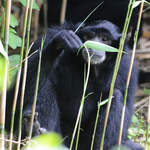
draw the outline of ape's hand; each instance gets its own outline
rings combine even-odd
[[[77,52],[80,47],[82,44],[81,40],[80,39],[73,31],[69,30],[61,30],[55,37],[53,40],[54,43],[56,47],[56,49],[65,50],[71,50],[73,52]]]

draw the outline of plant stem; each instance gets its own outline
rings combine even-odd
[[[38,66],[37,77],[35,89],[35,92],[33,100],[32,111],[31,121],[29,131],[29,136],[28,134],[29,140],[30,140],[32,136],[33,125],[34,121],[35,112],[37,99],[38,92],[39,82],[40,74],[41,64],[42,50],[44,45],[44,41],[42,38],[41,48],[39,56],[39,61]]]
[[[9,141],[10,139],[9,146],[9,150],[13,149],[12,148],[13,131],[14,125],[15,114],[16,108],[16,106],[17,100],[19,88],[20,79],[22,67],[23,58],[23,54],[25,39],[26,32],[27,22],[28,12],[29,4],[29,0],[26,0],[26,6],[25,10],[24,23],[23,35],[22,42],[21,51],[19,65],[17,76],[16,84],[15,89],[15,93],[13,101],[13,106],[12,110],[11,123],[10,136]]]
[[[31,24],[32,10],[33,0],[30,0],[29,14],[27,28],[27,44],[25,54],[24,70],[22,85],[21,95],[20,106],[19,122],[19,129],[18,142],[19,144],[17,146],[17,150],[20,150],[21,132],[22,128],[22,116],[23,108],[24,100],[24,96],[26,81],[27,72],[28,58],[27,60],[29,49],[30,33]]]
[[[146,125],[147,125],[146,133],[146,137],[145,150],[148,150],[149,146],[149,142],[148,141],[149,137],[150,123],[150,96],[149,94],[148,105],[148,113]]]
[[[91,147],[90,150],[93,150],[94,141],[95,137],[96,131],[98,120],[100,109],[102,96],[101,95],[100,100],[98,103],[98,108],[95,122],[94,131],[92,137]]]
[[[60,23],[61,25],[64,24],[66,12],[67,4],[67,0],[62,0],[61,12],[60,17]]]
[[[84,45],[85,48],[87,52],[88,56],[88,64],[87,73],[86,80],[84,84],[83,92],[80,106],[77,118],[74,129],[71,142],[70,145],[70,150],[72,149],[75,136],[77,128],[77,126],[79,130],[80,128],[80,127],[79,123],[81,118],[80,118],[82,115],[83,108],[84,106],[85,94],[88,82],[90,71],[90,59],[92,58],[90,58],[88,50],[86,46]]]

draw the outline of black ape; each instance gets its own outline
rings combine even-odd
[[[62,134],[66,138],[65,141],[66,146],[69,146],[73,130],[77,116],[83,91],[84,77],[84,65],[87,61],[86,52],[83,48],[77,56],[78,49],[86,39],[97,39],[106,42],[113,46],[118,47],[120,35],[117,27],[108,21],[102,21],[89,26],[85,26],[80,29],[76,35],[71,29],[57,28],[53,28],[48,30],[46,38],[45,45],[43,50],[40,82],[36,112],[38,113],[35,124],[39,129],[35,128],[35,135],[36,135],[46,130],[49,131],[56,131]],[[97,110],[97,104],[102,93],[102,100],[107,99],[112,78],[112,76],[116,58],[116,54],[112,53],[97,52],[93,50],[88,50],[92,56],[90,75],[88,84],[86,94],[93,93],[87,97],[85,101],[82,119],[80,137],[78,150],[88,150],[90,147]],[[123,99],[130,59],[130,55],[123,54],[115,86],[110,113],[105,136],[104,150],[108,150],[117,144],[120,125],[120,120],[123,104]],[[128,147],[132,150],[142,150],[144,149],[138,145],[127,139],[127,131],[130,123],[133,107],[134,97],[137,81],[137,70],[136,65],[134,65],[131,78],[127,100],[127,104],[125,118],[122,141],[122,144]],[[25,94],[24,114],[23,116],[25,120],[30,116],[36,73],[38,61],[38,52],[29,59],[27,83]],[[94,145],[94,150],[99,150],[105,115],[106,105],[103,105],[100,112]],[[35,44],[32,49],[33,52],[40,47],[40,38]],[[7,122],[8,124],[10,118],[8,116]],[[99,57],[100,61],[96,59],[94,59]],[[10,107],[10,104],[6,105]],[[27,127],[26,123],[24,127]]]
[[[63,52],[59,58],[57,63],[54,67],[52,73],[52,81],[55,86],[58,97],[58,103],[61,114],[60,117],[61,121],[61,129],[63,136],[68,137],[66,140],[66,144],[69,145],[71,136],[76,119],[82,95],[84,74],[84,63],[81,57],[85,59],[84,54],[84,49],[79,57],[75,53]],[[90,149],[91,140],[92,136],[95,119],[96,117],[97,105],[101,92],[103,96],[103,100],[108,98],[109,89],[112,78],[113,70],[116,58],[116,54],[112,53],[106,53],[106,59],[104,59],[104,53],[102,52],[99,54],[96,53],[101,59],[96,65],[93,59],[91,68],[89,82],[86,92],[86,96],[87,94],[94,93],[86,98],[84,108],[81,127],[81,131],[79,143],[79,149],[85,150]],[[106,133],[105,139],[104,150],[108,150],[113,146],[117,144],[118,138],[119,129],[120,125],[119,125],[123,103],[123,98],[129,65],[130,59],[130,55],[124,54],[121,62],[120,67],[115,86],[114,95],[110,112]],[[79,37],[83,40],[92,39],[96,37],[102,36],[101,40],[108,42],[113,46],[118,46],[120,35],[117,27],[111,23],[107,21],[102,21],[90,26],[84,26],[78,33]],[[127,139],[127,130],[130,124],[131,117],[133,104],[134,100],[134,95],[137,82],[137,69],[135,65],[134,65],[128,94],[127,103],[123,135],[122,143],[129,147],[133,150],[142,149],[142,148]],[[100,115],[97,129],[94,147],[95,150],[99,149],[103,127],[106,108],[106,105],[101,107]],[[95,53],[93,52],[92,55]]]

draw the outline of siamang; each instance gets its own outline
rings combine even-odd
[[[105,20],[103,21],[99,21],[93,24],[88,25],[84,25],[75,33],[73,32],[75,27],[70,26],[49,28],[47,32],[44,46],[42,54],[42,60],[40,78],[40,82],[37,100],[36,114],[34,125],[34,132],[33,136],[50,131],[55,131],[59,133],[64,137],[67,137],[64,140],[65,145],[69,147],[78,112],[81,101],[83,91],[84,79],[84,68],[86,68],[88,59],[87,56],[87,51],[83,48],[79,51],[80,46],[87,40],[92,40],[102,42],[118,48],[120,37],[121,35],[118,28],[110,22]],[[117,54],[103,51],[96,51],[93,49],[89,49],[89,53],[91,57],[91,66],[89,79],[86,91],[86,97],[83,110],[81,125],[81,129],[78,148],[80,150],[86,150],[90,149],[92,137],[97,111],[97,105],[102,94],[102,101],[108,98],[110,86],[111,82]],[[120,119],[123,106],[123,100],[127,76],[129,67],[130,57],[127,53],[123,53],[121,62],[115,85],[106,132],[104,144],[104,150],[108,150],[117,145],[120,125]],[[23,132],[25,137],[27,130],[29,122],[28,120],[31,115],[31,108],[33,101],[34,90],[38,63],[39,54],[37,53],[29,58],[26,89],[25,90],[25,94],[23,114],[23,120],[27,120],[23,124]],[[127,134],[131,119],[133,108],[135,90],[137,85],[138,71],[136,65],[134,64],[130,81],[128,94],[122,140],[122,144],[133,150],[143,150],[143,148],[127,138]],[[106,109],[106,104],[101,107],[99,115],[94,144],[94,150],[99,150],[100,143],[102,135]],[[40,49],[41,38],[36,41],[32,48],[31,52]],[[10,116],[10,100],[7,100],[7,111],[8,109],[6,123],[9,124]],[[124,51],[128,52],[127,46],[125,46]],[[18,111],[17,109],[16,116],[17,120]],[[16,128],[17,130],[17,123]]]
[[[97,20],[108,20],[112,22],[117,25],[120,29],[122,32],[125,21],[126,15],[128,8],[129,0],[121,0],[123,1],[117,0],[81,0],[69,0],[71,1],[67,1],[66,18],[65,18],[67,22],[70,22],[74,24],[81,22],[101,3],[102,3],[100,7],[86,20],[86,23],[90,23]],[[48,26],[52,25],[56,25],[60,24],[60,17],[62,1],[60,0],[47,0],[47,5],[48,7],[47,12],[47,16]],[[138,18],[138,15],[139,7],[138,7],[134,9],[131,20],[130,25],[132,33],[129,43],[131,47],[133,43],[133,38],[135,31]],[[43,11],[41,8],[40,15],[40,22],[43,23],[42,18],[43,20]],[[141,33],[141,27],[140,29],[140,35]]]

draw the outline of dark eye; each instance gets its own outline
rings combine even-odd
[[[103,36],[102,35],[101,40],[105,42],[110,40],[109,39],[107,36]]]
[[[94,32],[88,32],[90,33],[86,33],[83,37],[83,38],[85,41],[88,40],[93,39],[95,35]]]

